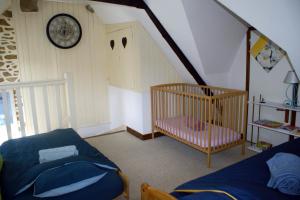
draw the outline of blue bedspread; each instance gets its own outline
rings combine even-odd
[[[227,192],[237,199],[242,200],[288,200],[300,200],[300,196],[287,195],[273,189],[267,187],[267,184],[270,178],[270,172],[266,162],[278,152],[285,152],[300,155],[300,138],[293,141],[285,143],[250,158],[206,176],[190,181],[176,188],[175,190],[218,190]],[[231,199],[225,194],[209,192],[193,193],[195,194],[174,192],[171,194],[181,200],[196,200],[200,199],[219,200],[226,200]]]
[[[8,141],[2,144],[0,148],[0,152],[4,159],[4,165],[1,178],[2,194],[5,199],[12,200],[10,199],[19,200],[31,200],[40,199],[32,197],[32,188],[25,192],[15,197],[12,196],[20,185],[20,181],[24,179],[25,174],[27,177],[29,171],[36,173],[41,170],[53,167],[61,164],[62,160],[46,163],[39,165],[39,161],[38,150],[43,149],[52,148],[70,145],[75,145],[79,152],[80,157],[70,157],[62,162],[69,162],[81,160],[86,160],[95,162],[113,167],[118,168],[114,163],[107,158],[96,149],[83,140],[73,129],[60,129],[48,133],[22,138]],[[112,170],[100,181],[92,185],[78,191],[58,197],[50,198],[44,198],[45,200],[49,199],[54,200],[74,200],[91,199],[89,200],[97,199],[110,200],[120,195],[123,191],[123,184],[121,179],[116,171]]]

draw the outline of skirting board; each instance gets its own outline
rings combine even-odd
[[[110,123],[104,123],[95,126],[85,127],[77,128],[76,130],[82,138],[93,137],[91,136],[101,135],[107,133],[111,131]]]
[[[147,140],[152,139],[152,133],[144,134],[141,133],[127,126],[127,129],[126,127],[127,132],[138,138],[142,140]],[[154,137],[159,137],[164,136],[163,134],[159,132],[155,132],[154,135]]]

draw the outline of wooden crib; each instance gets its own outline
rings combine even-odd
[[[151,101],[152,123],[152,134],[154,139],[154,133],[158,131],[166,135],[197,149],[207,154],[207,162],[209,168],[211,165],[211,154],[230,148],[237,145],[242,145],[242,154],[245,150],[247,103],[247,92],[238,90],[192,84],[180,83],[175,84],[169,84],[159,85],[151,87]]]

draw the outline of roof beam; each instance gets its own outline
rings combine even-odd
[[[146,3],[142,0],[93,0],[93,1],[109,3],[122,5],[134,7],[142,9],[144,9],[147,14],[161,34],[166,41],[183,64],[199,85],[207,85],[206,83],[199,74],[195,68],[188,59],[173,39],[167,31],[160,22],[159,20],[152,11]]]
[[[143,4],[144,6],[143,1],[144,0],[91,0],[93,1],[107,3],[122,5],[126,6],[135,7],[140,9],[144,9]]]
[[[38,12],[38,0],[20,0],[20,7],[22,12]]]
[[[167,31],[160,22],[159,20],[152,11],[147,4],[143,1],[144,6],[143,6],[145,11],[148,15],[159,31],[163,37],[183,64],[196,81],[199,85],[207,85],[206,83],[198,73],[194,67],[185,55],[180,48],[173,39]]]

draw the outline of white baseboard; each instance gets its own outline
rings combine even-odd
[[[90,137],[107,133],[111,131],[110,123],[102,123],[104,124],[94,125],[96,126],[82,127],[75,129],[82,138]]]

